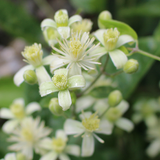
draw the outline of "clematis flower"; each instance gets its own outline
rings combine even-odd
[[[84,112],[84,113],[80,115],[80,117],[82,120],[82,122],[80,122],[76,120],[71,119],[67,119],[64,125],[64,129],[66,134],[69,135],[75,135],[76,137],[80,135],[82,135],[83,140],[82,143],[82,156],[85,157],[90,156],[93,154],[94,150],[94,136],[99,142],[104,143],[104,142],[100,137],[95,134],[97,133],[104,134],[108,135],[111,134],[112,130],[112,125],[105,120],[100,120],[97,115],[97,113],[92,114],[91,112]]]
[[[6,108],[2,108],[0,111],[0,117],[3,118],[10,119],[9,121],[5,122],[2,128],[3,131],[7,133],[11,133],[24,118],[31,115],[32,113],[41,109],[40,105],[36,102],[29,103],[25,108],[24,99],[20,98],[19,99],[15,99],[12,104],[11,103],[10,109]]]
[[[59,92],[58,94],[58,98],[59,104],[63,109],[64,111],[70,108],[72,102],[71,100],[71,96],[69,90],[72,89],[78,89],[85,86],[85,81],[82,75],[77,75],[69,77],[68,74],[68,69],[59,69],[54,72],[54,76],[52,77],[52,81],[48,82],[45,82],[40,85],[40,95],[43,96],[44,96],[53,92]]]
[[[160,108],[159,105],[158,100],[154,99],[141,99],[139,100],[135,103],[133,107],[134,107],[135,112],[132,117],[133,122],[138,123],[142,121],[143,120],[148,127],[152,127],[153,126],[157,123],[158,119],[156,115],[157,112],[160,112]]]
[[[68,14],[67,10],[63,9],[59,10],[55,13],[54,20],[50,19],[44,19],[41,24],[42,31],[43,30],[44,30],[48,28],[48,27],[52,27],[52,28],[56,29],[61,36],[62,38],[66,38],[67,39],[70,35],[70,28],[71,24],[72,24],[77,21],[81,21],[82,20],[81,16],[77,15],[71,16],[73,17],[68,18]]]
[[[66,144],[68,139],[67,138],[67,137],[64,131],[62,130],[58,130],[57,129],[55,138],[46,138],[39,143],[44,147],[42,148],[44,148],[49,151],[46,154],[40,158],[40,160],[56,160],[58,158],[60,160],[70,160],[70,159],[67,154],[70,154],[75,156],[79,156],[80,154],[80,147],[77,145],[68,145]]]
[[[25,47],[24,52],[22,52],[22,56],[25,58],[24,61],[30,64],[22,68],[15,74],[14,78],[14,82],[18,87],[24,80],[24,79],[23,75],[25,71],[30,70],[35,70],[36,75],[38,79],[38,83],[40,84],[45,81],[49,81],[51,80],[49,75],[43,65],[49,65],[52,61],[54,57],[53,55],[50,55],[44,58],[44,59],[42,58],[43,54],[43,51],[41,49],[41,44],[34,43],[32,46],[29,46]]]
[[[13,134],[9,139],[10,142],[14,142],[16,143],[10,146],[9,145],[9,149],[13,151],[19,151],[27,157],[27,158],[32,159],[33,159],[33,151],[34,149],[36,153],[44,154],[45,153],[45,149],[39,144],[40,141],[51,133],[51,129],[47,128],[44,126],[44,122],[40,122],[40,118],[33,119],[32,117],[28,117],[24,119],[23,120],[20,124],[13,132]]]
[[[94,110],[99,111],[97,112],[101,114],[107,109],[109,110],[104,114],[103,118],[108,121],[113,128],[114,126],[114,125],[123,130],[128,131],[126,132],[131,132],[133,130],[134,126],[134,125],[131,121],[127,119],[122,117],[123,114],[128,110],[129,106],[128,102],[127,102],[123,100],[115,107],[113,107],[109,108],[109,105],[104,105],[104,102],[103,105],[96,105],[94,106]]]
[[[90,32],[92,28],[93,23],[92,22],[90,19],[83,19],[83,20],[72,24],[71,27],[75,33],[76,32],[78,31],[78,33],[82,32],[82,33],[86,32]]]
[[[151,140],[151,142],[148,147],[146,151],[147,155],[152,158],[156,157],[160,152],[160,133],[159,135],[160,131],[160,127],[159,125],[160,119],[156,124],[155,126],[150,127],[147,131],[147,137],[150,142]]]
[[[123,67],[127,61],[128,59],[126,55],[120,48],[123,45],[130,42],[132,42],[135,40],[129,35],[120,35],[120,32],[116,29],[118,28],[114,28],[109,29],[100,29],[95,32],[94,35],[100,42],[103,46],[101,49],[106,53],[108,53],[113,63],[117,69],[119,69]]]
[[[9,153],[5,155],[4,159],[0,159],[3,160],[18,160],[16,158],[16,154],[14,153]]]
[[[67,68],[69,69],[69,75],[80,75],[81,73],[81,68],[83,68],[85,70],[91,70],[95,69],[95,64],[100,64],[100,63],[96,61],[103,55],[98,49],[99,44],[95,45],[92,44],[95,39],[94,36],[91,40],[89,37],[89,33],[84,32],[83,34],[76,32],[71,32],[71,36],[70,40],[68,40],[64,39],[63,43],[59,41],[59,43],[61,47],[62,50],[56,49],[58,48],[53,47],[53,49],[59,53],[60,53],[60,55],[54,54],[55,58],[55,59],[51,64],[51,72],[52,72],[56,69],[65,65],[68,64]],[[95,51],[96,48],[96,53]]]

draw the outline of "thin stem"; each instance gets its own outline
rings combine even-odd
[[[109,59],[109,55],[107,53],[107,55],[105,63],[100,72],[91,84],[83,91],[78,95],[77,96],[77,97],[81,97],[87,90],[91,88],[100,77],[103,73],[104,72]]]
[[[50,5],[46,0],[34,0],[35,2],[38,6],[43,12],[47,17],[52,18],[53,18],[54,12],[54,11]]]
[[[111,108],[110,106],[98,117],[101,118],[105,115],[104,114]]]
[[[122,71],[124,70],[121,70],[112,74],[110,74],[106,72],[102,73],[110,77],[113,77],[118,75],[124,72]]]

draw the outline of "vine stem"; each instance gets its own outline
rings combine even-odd
[[[107,53],[107,55],[105,63],[100,72],[91,84],[83,91],[78,95],[77,96],[77,97],[81,97],[87,90],[91,88],[100,77],[104,72],[107,65],[109,59],[109,55]]]
[[[115,73],[111,74],[110,74],[106,72],[104,72],[105,75],[111,77],[117,76],[118,75],[124,72],[122,71],[124,70],[121,70]]]
[[[156,56],[144,51],[139,49],[140,48],[126,48],[132,52],[130,53],[134,53],[137,52],[143,55],[154,59],[160,61],[160,57]]]

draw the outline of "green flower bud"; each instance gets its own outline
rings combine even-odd
[[[117,120],[121,117],[121,113],[118,108],[114,107],[116,108],[110,108],[106,114],[106,118],[111,122],[115,122]]]
[[[37,77],[34,71],[32,70],[26,70],[23,75],[24,81],[29,84],[33,85],[33,84],[37,83]]]
[[[54,18],[57,25],[57,27],[61,27],[68,26],[68,14],[66,10],[60,10],[56,12]]]
[[[123,98],[121,92],[118,90],[114,90],[116,91],[113,91],[109,94],[108,99],[108,104],[112,107],[116,106],[120,103]]]
[[[49,108],[51,112],[55,115],[59,116],[63,114],[64,111],[63,111],[61,106],[59,105],[58,98],[52,98],[49,103]]]
[[[137,71],[139,67],[139,65],[138,61],[134,59],[131,59],[127,61],[123,68],[124,72],[128,74],[131,74]]]
[[[105,20],[111,20],[112,18],[112,16],[110,12],[106,10],[104,11],[102,11],[99,15],[98,20],[98,24],[99,28],[104,29],[105,29],[105,25],[104,27],[101,23],[101,19],[102,21]]]

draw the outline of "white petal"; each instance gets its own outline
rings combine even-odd
[[[81,122],[75,120],[69,119],[67,119],[64,124],[64,129],[66,134],[69,135],[75,134],[79,134],[84,132],[84,128]]]
[[[116,46],[116,48],[118,48],[123,45],[130,42],[133,42],[134,40],[131,36],[127,35],[122,35],[120,36],[119,36]]]
[[[123,67],[127,61],[128,60],[127,56],[120,50],[116,49],[112,51],[109,51],[109,54],[112,61],[117,69],[119,69]]]
[[[13,102],[13,103],[17,103],[22,106],[26,105],[25,104],[24,99],[22,98],[17,98],[19,99],[15,99]]]
[[[56,152],[52,151],[53,152],[50,152],[41,157],[40,160],[56,160],[58,156]]]
[[[16,154],[14,153],[9,153],[3,158],[6,160],[16,160]]]
[[[80,21],[82,21],[82,17],[79,15],[73,15],[75,16],[71,16],[69,19],[68,24],[69,26],[75,22]]]
[[[143,120],[143,118],[141,114],[140,113],[136,113],[132,116],[132,120],[134,123],[138,123]]]
[[[101,29],[97,30],[94,34],[94,35],[100,42],[104,47],[105,45],[103,35],[106,30],[107,29]]]
[[[97,110],[100,115],[104,113],[102,112],[106,112],[104,111],[109,107],[107,98],[102,98],[104,99],[97,99],[99,100],[95,101],[93,110],[94,109],[96,112]]]
[[[63,91],[59,91],[58,96],[59,105],[61,106],[64,111],[65,111],[70,108],[70,107],[72,103],[71,96],[69,90],[65,90]]]
[[[81,75],[81,67],[76,64],[78,63],[73,63],[69,68],[69,77],[76,75]]]
[[[4,132],[9,134],[9,133],[13,132],[14,128],[15,129],[19,122],[17,121],[19,120],[10,120],[6,122],[3,124],[2,130],[4,131]]]
[[[34,102],[30,103],[26,106],[26,113],[29,115],[36,111],[41,110],[41,108],[39,104],[40,103]]]
[[[132,131],[134,127],[133,123],[129,120],[125,118],[119,118],[115,123],[116,126],[128,132],[131,132]]]
[[[57,32],[58,30],[58,32],[61,36],[62,38],[66,39],[70,37],[70,27],[58,27]]]
[[[48,55],[50,56],[46,56],[43,60],[43,62],[42,60],[43,65],[50,65],[51,63],[55,58],[55,56],[53,55]]]
[[[83,96],[85,97],[81,97],[77,99],[76,104],[76,111],[77,113],[82,111],[83,110],[84,110],[91,106],[95,101],[96,100],[92,97],[90,96]]]
[[[94,151],[94,139],[92,134],[88,135],[86,133],[83,138],[82,145],[82,155],[80,156],[85,157],[87,157],[92,155]]]
[[[108,135],[112,133],[113,125],[114,124],[112,124],[106,120],[105,119],[101,119],[100,123],[99,124],[99,130],[95,131],[97,133],[103,134],[107,134]]]
[[[77,145],[67,145],[65,149],[65,152],[72,155],[76,156],[80,156],[80,147]]]
[[[157,125],[158,123],[158,117],[155,115],[153,114],[145,118],[145,122],[148,127],[153,127]]]
[[[25,66],[18,71],[15,75],[13,79],[15,84],[15,85],[19,86],[24,80],[23,75],[26,70],[33,70],[34,68],[34,67],[30,65],[26,65],[28,66]]]
[[[65,132],[63,131],[65,130],[57,130],[56,133],[56,138],[60,138],[64,140],[65,142],[67,140],[67,136]]]
[[[158,154],[160,151],[160,141],[156,139],[156,140],[153,141],[149,146],[146,151],[147,154],[151,157],[155,157],[157,154],[158,156]]]
[[[54,74],[62,74],[66,76],[68,75],[68,69],[62,68],[63,69],[59,69],[54,72]]]
[[[37,77],[39,85],[43,83],[44,82],[52,81],[51,80],[51,78],[48,73],[44,67],[45,66],[41,66],[35,69],[35,70]]]
[[[81,75],[77,75],[70,77],[68,80],[68,88],[71,89],[76,88],[80,88],[85,86],[85,80],[83,76]]]
[[[97,59],[98,59],[102,56],[108,52],[105,47],[99,47],[101,46],[98,47],[89,53],[89,55]]]
[[[0,118],[9,119],[15,118],[14,117],[14,116],[12,112],[9,110],[11,109],[3,108],[1,109],[0,110]]]
[[[62,160],[70,160],[70,159],[66,154],[62,153],[59,155],[59,159]]]
[[[68,60],[63,60],[65,59],[58,58],[58,56],[55,56],[55,57],[50,66],[51,73],[53,73],[54,70],[63,66],[69,63]]]
[[[52,27],[56,29],[57,27],[55,21],[54,21],[51,19],[44,19],[41,24],[41,28],[42,30],[46,27]]]
[[[39,89],[40,93],[40,94],[42,97],[49,94],[53,92],[57,92],[58,90],[53,83],[54,82],[45,82],[41,84]]]
[[[81,112],[83,113],[79,115],[79,117],[82,121],[84,118],[89,118],[92,114],[93,113],[89,111],[87,112]]]
[[[45,138],[39,141],[38,145],[40,145],[38,146],[44,149],[51,150],[53,149],[52,140],[53,139],[46,137],[48,138]]]
[[[129,107],[129,103],[126,101],[123,100],[115,107],[123,114],[127,111]]]

